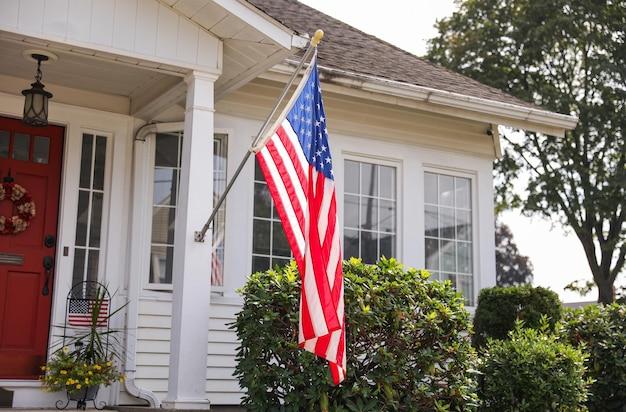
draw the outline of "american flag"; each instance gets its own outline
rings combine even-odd
[[[97,301],[93,299],[71,298],[69,302],[68,316],[67,320],[69,325],[83,327],[88,327],[92,325],[92,314]],[[105,326],[107,322],[109,314],[109,303],[108,299],[102,299],[100,305],[97,317],[97,326]]]
[[[257,160],[266,180],[301,275],[302,283],[299,326],[299,343],[302,348],[328,360],[333,381],[338,385],[345,377],[346,365],[343,288],[342,260],[337,213],[335,186],[326,120],[315,57],[314,57],[294,95],[266,139],[255,148]]]

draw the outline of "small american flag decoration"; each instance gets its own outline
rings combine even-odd
[[[102,300],[83,298],[71,298],[69,301],[67,324],[79,327],[88,327],[92,325],[92,321],[94,314],[94,310],[97,310],[97,326],[106,326],[109,316],[109,299],[100,299]],[[98,304],[99,302],[99,308],[96,308]]]

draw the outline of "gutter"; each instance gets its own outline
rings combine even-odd
[[[158,397],[151,391],[136,384],[135,376],[136,370],[136,361],[137,331],[139,311],[139,297],[141,289],[141,277],[130,275],[128,286],[128,303],[126,313],[126,329],[134,333],[127,333],[125,345],[125,356],[124,365],[126,378],[124,384],[124,388],[130,395],[148,402],[151,408],[161,408],[161,403]],[[133,175],[133,187],[141,177],[138,170],[143,164],[143,158],[140,154],[143,148],[140,142],[145,142],[149,135],[154,135],[158,133],[183,130],[183,123],[149,123],[140,127],[134,134]],[[138,223],[134,218],[130,235],[130,255],[141,252],[137,246],[142,244],[139,239],[141,235],[139,227],[135,227]],[[133,214],[136,213],[135,207],[140,200],[141,195],[137,190],[133,190]],[[140,268],[136,267],[135,262],[131,260],[128,274],[143,273]]]
[[[556,113],[541,109],[506,103],[425,87],[358,73],[328,67],[320,65],[321,72],[328,74],[326,80],[332,83],[350,88],[417,101],[458,109],[470,111],[503,118],[500,123],[507,123],[503,120],[510,119],[515,126],[522,122],[528,122],[547,126],[553,134],[554,129],[571,130],[576,126],[579,119],[575,116]],[[286,75],[292,73],[294,62],[288,60],[285,64],[280,64],[269,70],[277,74]],[[543,128],[529,126],[525,129],[541,132],[546,132]]]

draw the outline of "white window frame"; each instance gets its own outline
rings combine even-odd
[[[102,281],[106,279],[107,254],[109,222],[112,170],[112,166],[114,151],[114,138],[113,133],[95,129],[85,128],[80,128],[80,146],[77,150],[77,166],[79,171],[82,160],[82,147],[83,137],[86,133],[94,136],[94,145],[92,151],[92,156],[95,149],[95,140],[96,136],[100,136],[105,137],[107,142],[105,154],[103,192],[100,238],[100,242],[98,258],[98,267],[97,280]],[[73,286],[73,272],[77,248],[86,250],[83,274],[83,280],[87,280],[86,277],[88,251],[95,248],[88,247],[90,227],[88,227],[86,243],[85,247],[76,245],[76,234],[78,222],[77,217],[80,187],[79,175],[76,180],[76,188],[75,205],[73,209],[74,218],[73,221],[73,228],[71,240],[71,265],[69,266],[70,274],[69,278],[71,286]],[[92,209],[90,206],[88,217],[88,225],[90,222]],[[93,164],[91,180],[93,179]],[[90,188],[89,192],[94,192]]]
[[[154,169],[156,141],[156,135],[150,135],[144,143],[146,152],[143,161],[143,167],[144,173],[141,179],[147,187],[145,189],[145,199],[149,199],[141,205],[143,223],[142,225],[145,232],[142,241],[142,254],[141,259],[143,263],[141,275],[142,277],[142,289],[148,292],[152,291],[157,292],[173,292],[173,283],[168,284],[162,283],[154,283],[150,282],[150,255],[152,240],[152,215],[154,188]],[[226,271],[226,266],[228,250],[227,246],[228,232],[224,232],[224,285],[228,275]],[[229,141],[232,138],[234,130],[225,128],[214,128],[213,134],[226,134]],[[223,293],[227,290],[225,286],[211,286],[211,292],[219,293]],[[180,129],[174,130],[170,130],[162,133],[184,133],[184,124],[180,122]],[[227,159],[226,172],[227,182],[230,178],[230,163]],[[207,211],[207,219],[208,217],[211,211]],[[226,215],[228,216],[228,207],[227,205]],[[209,275],[208,282],[212,281]],[[176,210],[178,215],[178,203]],[[226,219],[226,225],[228,217]]]
[[[404,229],[403,224],[404,196],[403,195],[403,161],[400,159],[378,156],[348,151],[341,151],[341,164],[342,176],[340,184],[337,181],[337,187],[342,189],[337,194],[340,198],[338,201],[341,206],[339,220],[341,227],[341,236],[342,256],[345,260],[344,251],[344,233],[345,225],[344,221],[345,181],[345,160],[373,164],[383,166],[394,167],[396,170],[396,235],[395,248],[396,254],[392,257],[402,262],[403,248],[402,249]]]
[[[471,215],[471,226],[472,234],[471,238],[472,246],[472,278],[473,300],[471,305],[465,306],[473,309],[476,305],[481,283],[480,278],[480,266],[479,262],[480,256],[478,208],[478,196],[477,173],[474,171],[458,169],[439,165],[425,164],[423,168],[421,177],[422,183],[422,215],[423,229],[420,235],[422,239],[422,253],[424,257],[423,267],[426,268],[425,239],[426,241],[425,212],[426,205],[424,193],[425,189],[425,174],[428,173],[470,179]]]

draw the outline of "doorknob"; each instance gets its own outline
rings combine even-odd
[[[42,289],[42,295],[46,297],[49,293],[49,281],[53,266],[54,266],[54,260],[52,256],[45,256],[43,260],[43,267],[45,271],[46,276],[44,285]]]

